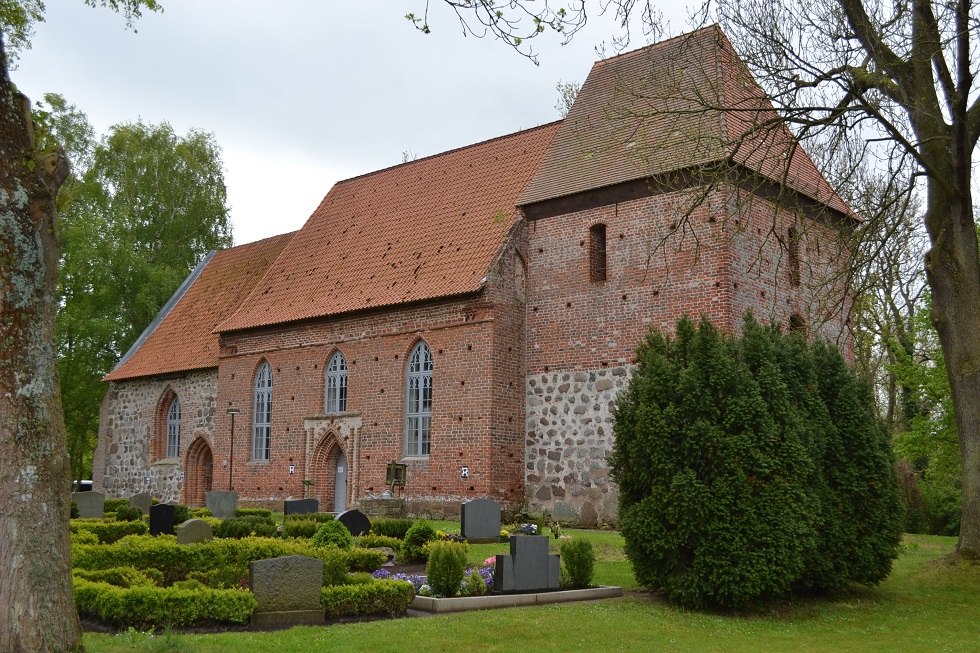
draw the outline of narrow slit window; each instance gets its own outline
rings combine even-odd
[[[590,227],[589,248],[589,256],[590,280],[594,282],[601,282],[606,281],[607,275],[606,224],[597,224]]]
[[[180,436],[180,407],[179,400],[175,397],[171,403],[167,415],[167,425],[166,458],[179,458]]]
[[[787,242],[789,270],[790,286],[795,287],[800,286],[801,279],[799,249],[800,239],[799,234],[795,228],[790,227],[788,231],[788,244]]]

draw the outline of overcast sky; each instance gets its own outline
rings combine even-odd
[[[553,33],[536,40],[541,66],[535,66],[497,40],[464,37],[454,15],[434,0],[429,17],[434,33],[423,36],[403,16],[424,10],[424,0],[361,0],[353,2],[310,0],[164,0],[164,13],[147,13],[136,24],[137,33],[125,29],[123,18],[103,9],[90,9],[80,0],[51,0],[45,22],[38,25],[32,49],[23,53],[12,80],[33,100],[48,92],[59,93],[86,113],[99,135],[118,122],[170,122],[181,135],[194,128],[214,133],[221,148],[236,245],[300,228],[335,181],[401,163],[403,151],[423,157],[559,119],[557,82],[583,82],[595,60],[616,31],[610,17],[597,17],[565,47]],[[672,20],[673,34],[685,30],[680,14]],[[646,44],[643,34],[635,33],[631,48]]]

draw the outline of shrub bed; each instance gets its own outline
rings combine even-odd
[[[95,582],[76,576],[74,582],[75,602],[80,615],[95,618],[105,623],[117,626],[130,626],[142,629],[164,626],[196,626],[220,623],[246,624],[257,605],[254,595],[249,592],[238,590],[189,589],[142,586],[124,588],[101,582]]]
[[[111,544],[129,535],[144,535],[149,533],[149,528],[146,522],[141,519],[137,521],[112,521],[79,519],[71,521],[70,528],[71,532],[86,531],[90,532],[98,537],[98,541],[104,544]]]
[[[398,551],[401,546],[401,540],[393,537],[369,533],[355,538],[357,546],[364,548],[386,547]]]
[[[415,595],[413,586],[406,581],[379,580],[365,584],[352,584],[324,587],[321,591],[321,602],[327,618],[367,616],[368,615],[386,615],[392,617],[403,616]]]

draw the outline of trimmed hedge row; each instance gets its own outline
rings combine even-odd
[[[412,519],[402,518],[382,518],[372,522],[370,533],[376,535],[380,535],[397,538],[398,540],[404,539],[407,532],[416,521]]]
[[[324,609],[326,618],[351,617],[373,615],[386,615],[392,617],[403,617],[414,597],[414,588],[410,582],[392,580],[378,580],[373,583],[344,585],[325,587],[321,590],[321,604]]]
[[[142,520],[134,521],[104,521],[100,520],[90,521],[82,519],[71,520],[70,528],[71,532],[87,531],[96,535],[102,544],[111,544],[126,536],[133,535],[143,535],[149,533],[149,528],[146,522]]]
[[[290,555],[303,555],[319,558],[325,562],[325,584],[342,582],[347,571],[373,571],[382,565],[386,557],[379,551],[360,549],[342,550],[332,547],[316,548],[306,541],[267,538],[219,539],[188,545],[177,545],[175,536],[163,536],[154,537],[125,537],[112,544],[98,545],[72,544],[72,562],[75,569],[97,570],[123,566],[130,566],[140,569],[156,568],[164,574],[164,585],[185,579],[190,572],[206,572],[231,569],[231,575],[247,576],[250,561]]]
[[[236,590],[188,589],[141,586],[122,588],[107,583],[90,581],[76,575],[74,579],[74,592],[76,605],[80,615],[97,618],[102,622],[118,626],[130,626],[142,629],[163,626],[194,626],[221,623],[246,624],[258,603],[251,592]]]

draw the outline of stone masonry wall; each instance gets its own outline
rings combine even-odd
[[[127,497],[140,492],[148,492],[164,502],[184,502],[182,493],[187,451],[195,439],[202,438],[212,447],[216,410],[217,370],[205,370],[165,378],[138,379],[111,383],[108,391],[107,408],[99,445],[105,456],[103,486],[108,497]],[[179,457],[153,460],[151,452],[163,450],[159,441],[166,437],[165,420],[161,420],[161,403],[172,392],[179,398],[181,408]]]
[[[527,376],[527,409],[526,476],[529,503],[533,512],[548,511],[554,519],[576,521],[585,526],[595,526],[601,523],[615,523],[617,514],[617,496],[614,485],[610,479],[607,458],[613,446],[612,413],[615,397],[628,383],[631,366],[618,366],[599,370],[557,372]]]

